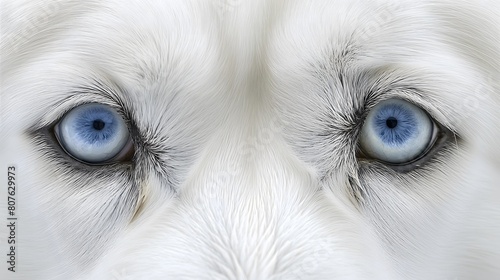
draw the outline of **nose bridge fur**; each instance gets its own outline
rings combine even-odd
[[[287,279],[294,279],[303,275],[313,275],[321,267],[330,267],[324,271],[335,270],[330,266],[338,264],[356,265],[351,254],[359,249],[367,250],[359,241],[363,239],[357,219],[337,201],[333,202],[320,197],[317,180],[302,165],[289,154],[277,139],[276,143],[270,142],[253,152],[251,157],[235,156],[236,141],[232,144],[217,143],[224,148],[220,153],[211,153],[197,177],[180,197],[181,205],[179,214],[185,218],[177,226],[179,231],[186,232],[186,226],[195,238],[191,246],[201,251],[204,257],[203,264],[231,279],[274,279],[273,277],[283,276]],[[359,244],[346,251],[336,247],[340,244],[357,240]],[[309,223],[296,223],[300,220],[307,220]]]
[[[180,199],[182,205],[179,215],[185,215],[185,226],[190,227],[196,234],[203,237],[198,247],[203,248],[216,248],[219,267],[227,267],[227,271],[236,279],[265,279],[279,269],[276,262],[285,251],[294,251],[295,245],[281,246],[287,239],[287,224],[291,225],[296,217],[315,215],[313,199],[317,184],[306,170],[291,157],[282,141],[278,122],[270,117],[270,121],[257,121],[242,129],[240,123],[234,123],[235,127],[223,130],[223,135],[219,135],[208,147],[197,172],[192,176],[192,180],[181,190]],[[265,119],[266,115],[261,113],[260,118]],[[207,260],[209,264],[215,260]],[[302,241],[307,243],[307,238]]]

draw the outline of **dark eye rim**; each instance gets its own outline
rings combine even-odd
[[[126,119],[122,117],[124,120],[127,127],[129,133],[129,137],[126,143],[123,147],[121,151],[111,158],[107,160],[100,162],[89,162],[78,158],[73,155],[62,145],[58,131],[58,127],[63,119],[74,109],[88,104],[97,104],[109,106],[113,109],[113,107],[106,104],[95,102],[88,102],[75,105],[64,113],[59,119],[49,126],[47,132],[51,134],[51,138],[54,139],[54,144],[57,144],[58,148],[66,155],[72,159],[80,163],[90,166],[105,166],[118,163],[125,163],[132,162],[133,158],[135,154],[135,145],[131,135],[131,130],[130,125]]]
[[[450,139],[458,136],[442,125],[438,122],[426,111],[423,109],[433,124],[433,138],[423,152],[412,160],[401,163],[393,163],[381,160],[367,155],[361,148],[359,138],[357,142],[356,153],[356,157],[359,163],[367,163],[378,162],[400,173],[407,173],[423,166],[448,143]]]

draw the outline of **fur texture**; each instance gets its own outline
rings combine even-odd
[[[1,0],[1,8],[1,200],[2,222],[7,218],[7,166],[17,167],[17,262],[14,274],[1,262],[0,279],[187,279],[500,280],[500,32],[500,5],[498,0],[336,1],[150,0],[48,0],[26,1]],[[399,98],[413,102],[428,112],[444,134],[437,147],[416,165],[400,170],[358,155],[359,132],[368,111],[381,100]],[[50,130],[69,109],[92,101],[113,106],[125,117],[136,148],[133,161],[93,167],[74,160],[61,149]],[[8,227],[0,226],[2,254],[6,260]]]

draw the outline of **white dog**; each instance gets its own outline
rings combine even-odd
[[[1,279],[191,279],[500,280],[500,3],[496,0],[343,1],[339,0],[127,0],[1,0],[1,184]]]

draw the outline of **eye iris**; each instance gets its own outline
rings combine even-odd
[[[381,140],[387,144],[395,146],[402,145],[418,133],[418,125],[412,112],[401,106],[390,104],[380,109],[374,119],[375,124],[374,125],[375,129],[378,133]]]
[[[77,119],[73,125],[73,129],[79,136],[82,141],[91,144],[103,144],[110,141],[117,136],[116,130],[117,128],[116,120],[117,118],[109,108],[99,107],[95,107],[83,110],[77,115]]]

